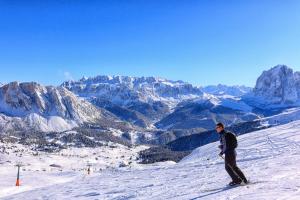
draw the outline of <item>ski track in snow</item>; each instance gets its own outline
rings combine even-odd
[[[223,160],[218,157],[218,143],[212,143],[199,148],[195,150],[187,157],[179,163],[175,164],[171,162],[159,163],[148,165],[138,165],[133,168],[121,168],[114,170],[108,170],[101,173],[93,173],[90,175],[83,175],[78,172],[66,173],[30,174],[26,175],[21,179],[35,179],[34,183],[38,184],[41,183],[40,188],[27,188],[25,183],[20,188],[12,187],[6,192],[1,191],[4,186],[3,180],[13,179],[14,177],[5,178],[6,173],[0,172],[0,197],[7,200],[18,199],[91,199],[109,199],[114,200],[137,199],[145,200],[150,199],[166,200],[169,199],[190,200],[203,199],[234,200],[249,199],[253,200],[268,199],[276,199],[280,200],[287,199],[300,199],[300,121],[296,121],[288,124],[246,134],[238,137],[239,145],[237,150],[238,156],[238,165],[249,179],[251,183],[249,185],[230,188],[226,186],[230,179],[225,171]]]

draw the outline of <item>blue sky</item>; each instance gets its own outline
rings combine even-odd
[[[197,85],[222,84],[233,85],[240,84],[254,86],[256,79],[262,71],[268,69],[277,64],[285,64],[300,72],[300,1],[294,0],[249,0],[241,1],[235,0],[221,1],[213,0],[185,1],[165,0],[158,1],[139,0],[133,1],[129,0],[85,1],[74,0],[46,1],[18,1],[0,0],[0,82],[21,81],[36,81],[46,85],[58,85],[66,79],[78,79],[84,76],[109,75],[157,76],[175,80],[183,80]]]

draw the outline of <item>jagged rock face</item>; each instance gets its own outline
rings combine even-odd
[[[293,70],[284,65],[279,65],[274,67],[267,71],[264,71],[261,76],[257,80],[256,85],[253,91],[254,95],[258,97],[262,97],[263,98],[270,103],[285,104],[292,104],[300,100],[300,91],[299,84],[300,86],[299,76],[299,72],[294,73]]]
[[[66,119],[70,119],[82,122],[94,120],[96,118],[100,118],[101,112],[90,103],[80,99],[73,94],[73,93],[62,87],[57,88],[50,86],[45,87],[33,82],[27,83],[23,83],[13,82],[0,87],[0,112],[1,112],[9,116],[13,116],[22,117],[27,115],[31,113],[35,113],[40,115],[44,117],[51,116],[58,116]]]
[[[164,79],[160,78],[148,77],[140,77],[142,78],[123,76],[98,76],[93,78],[84,78],[78,81],[69,81],[62,84],[62,86],[66,87],[71,91],[83,97],[93,97],[104,98],[109,100],[119,105],[125,105],[132,104],[132,102],[141,102],[150,103],[158,101],[162,101],[170,105],[178,103],[183,99],[194,97],[198,97],[203,95],[202,88],[194,87],[190,84],[179,81],[171,81]]]
[[[25,83],[13,82],[0,87],[0,133],[15,132],[38,131],[45,132],[56,131],[58,132],[72,129],[78,127],[89,125],[95,125],[101,129],[107,129],[111,128],[127,130],[131,129],[131,126],[127,125],[108,111],[98,108],[89,102],[76,96],[70,91],[63,87],[43,86],[33,82]]]
[[[113,113],[120,118],[143,128],[148,127],[148,128],[153,127],[152,124],[169,114],[174,107],[183,100],[202,97],[203,95],[202,88],[194,87],[190,84],[180,81],[172,81],[160,78],[150,77],[143,77],[113,76],[97,76],[93,78],[83,78],[78,81],[71,81],[65,82],[61,85],[81,97],[86,99],[98,107],[106,109]],[[124,114],[124,110],[128,111]]]
[[[295,72],[294,75],[295,81],[295,85],[297,89],[297,93],[299,100],[300,98],[300,72]]]
[[[78,81],[71,81],[65,82],[61,85],[78,95],[85,98],[97,106],[108,110],[124,120],[142,127],[154,127],[150,125],[158,122],[170,114],[172,111],[177,109],[177,106],[183,102],[195,99],[207,99],[208,94],[205,93],[206,91],[215,95],[226,96],[226,95],[239,96],[248,92],[251,88],[240,86],[228,86],[222,85],[206,87],[206,88],[195,87],[188,83],[181,81],[172,81],[160,78],[148,77],[140,77],[142,78],[123,76],[97,76],[93,78],[83,78]],[[189,128],[191,125],[186,125],[185,128]],[[128,111],[124,114],[124,110]],[[193,123],[198,125],[200,123]]]

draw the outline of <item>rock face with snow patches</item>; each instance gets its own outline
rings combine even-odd
[[[1,102],[1,111],[7,115],[16,116],[23,116],[34,112],[42,116],[46,116],[53,115],[82,122],[85,121],[91,121],[95,119],[100,117],[100,112],[97,111],[94,106],[87,102],[79,99],[73,94],[64,88],[60,87],[59,88],[48,86],[50,87],[45,87],[33,82],[31,83],[24,83],[12,82],[0,88]]]
[[[190,84],[180,81],[172,81],[160,78],[150,77],[142,77],[114,76],[113,77],[107,76],[97,76],[93,78],[83,78],[78,81],[70,81],[66,82],[62,85],[75,93],[83,97],[94,97],[103,98],[111,101],[119,105],[127,105],[133,102],[139,102],[152,103],[157,101],[161,101],[171,106],[185,99],[189,99],[192,97],[198,97],[203,95],[201,88],[195,87]]]
[[[80,96],[85,98],[97,106],[108,110],[123,120],[127,121],[143,128],[152,127],[156,123],[156,128],[164,128],[167,126],[171,127],[169,123],[164,123],[167,121],[173,120],[175,115],[177,115],[182,103],[194,100],[205,101],[212,97],[218,99],[212,95],[217,95],[223,98],[226,96],[240,96],[248,92],[251,88],[240,86],[234,86],[230,87],[225,85],[211,86],[203,88],[199,87],[195,87],[188,83],[181,81],[172,81],[162,78],[146,77],[136,78],[138,77],[118,76],[99,76],[92,78],[83,78],[78,81],[67,81],[61,85]],[[186,120],[185,126],[179,126],[176,128],[187,129],[197,126],[205,125],[205,129],[214,124],[214,119],[212,119],[208,110],[201,119],[197,119],[195,124],[195,119],[185,115]],[[190,104],[189,107],[195,106],[195,109],[199,108],[199,104]],[[174,118],[181,120],[181,116]],[[204,117],[208,117],[208,120],[203,120]],[[210,120],[210,124],[206,122]],[[203,123],[198,123],[202,120]]]
[[[13,82],[0,86],[0,132],[31,130],[36,130],[44,132],[58,132],[71,130],[75,128],[97,127],[101,129],[114,129],[118,136],[124,136],[130,140],[139,141],[158,139],[155,144],[168,142],[193,133],[211,130],[218,121],[224,122],[227,126],[255,120],[260,118],[269,117],[260,122],[272,124],[282,124],[299,118],[297,114],[298,110],[283,110],[287,107],[293,107],[298,105],[300,97],[300,72],[296,72],[284,65],[278,65],[263,73],[258,79],[254,89],[243,86],[228,86],[222,85],[203,87],[197,87],[182,81],[173,81],[161,78],[149,77],[109,76],[98,76],[91,78],[83,78],[78,81],[66,81],[60,87],[44,86],[37,83],[23,83]],[[138,139],[135,133],[139,133],[142,140]],[[285,118],[279,114],[284,113]],[[161,135],[161,131],[167,133]]]
[[[182,81],[172,81],[160,78],[150,77],[140,77],[142,78],[123,76],[97,76],[93,78],[83,78],[78,81],[71,81],[65,82],[61,85],[68,89],[81,97],[85,98],[97,106],[103,108],[107,109],[114,114],[124,120],[134,124],[145,128],[150,127],[154,122],[158,121],[170,113],[172,108],[173,108],[179,103],[187,99],[198,98],[203,95],[201,88],[196,87]]]
[[[263,72],[261,76],[257,80],[256,85],[250,98],[257,106],[262,107],[276,107],[293,106],[299,104],[300,96],[300,86],[299,88],[300,83],[299,72],[293,72],[293,70],[284,65],[278,65],[268,70]]]
[[[70,91],[62,87],[58,87],[48,86],[46,87],[34,82],[25,83],[11,82],[11,83],[4,85],[0,88],[0,111],[1,115],[0,122],[0,128],[1,132],[17,130],[23,130],[30,129],[48,132],[49,131],[62,131],[71,129],[81,124],[88,123],[97,123],[101,124],[101,119],[106,117],[106,119],[113,118],[107,111],[97,108],[90,103],[77,97]]]

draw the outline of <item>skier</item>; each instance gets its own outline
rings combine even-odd
[[[219,147],[222,151],[218,155],[222,157],[224,153],[225,155],[225,169],[232,179],[232,182],[229,183],[230,187],[235,185],[240,184],[243,182],[246,184],[248,182],[242,171],[237,167],[236,162],[236,153],[235,149],[237,146],[237,140],[235,134],[227,131],[224,129],[224,125],[222,123],[218,123],[216,126],[216,130],[220,137],[220,143]]]

